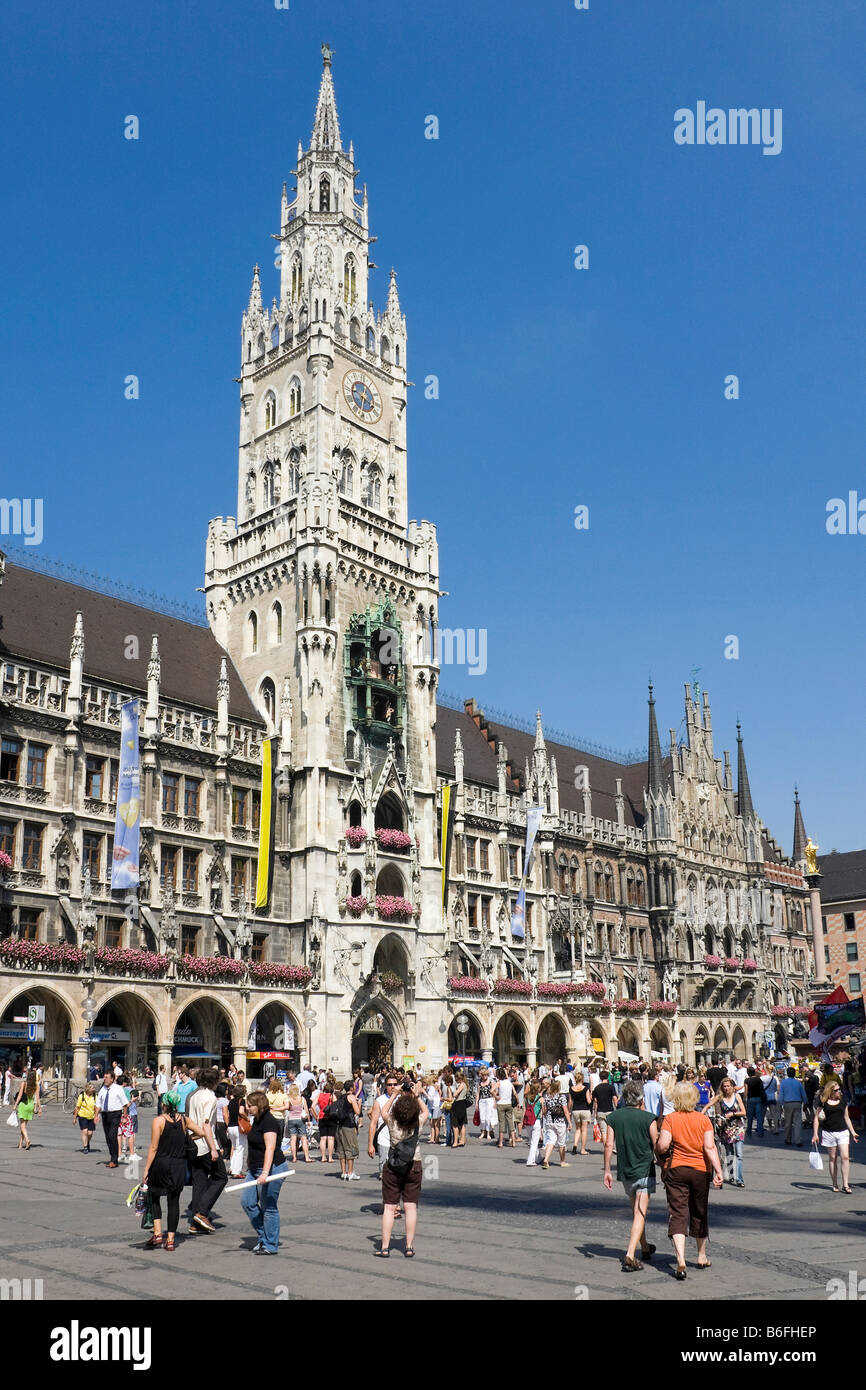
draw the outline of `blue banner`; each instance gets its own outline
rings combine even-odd
[[[513,939],[525,940],[525,886],[531,865],[531,860],[535,839],[544,813],[543,808],[532,806],[527,809],[526,838],[523,873],[516,903],[511,916],[511,930]]]
[[[139,887],[140,772],[138,738],[139,728],[139,701],[135,699],[122,704],[120,761],[118,779],[115,833],[110,888],[122,890]]]

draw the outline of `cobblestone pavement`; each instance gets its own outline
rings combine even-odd
[[[526,1169],[526,1147],[501,1150],[473,1139],[460,1151],[424,1145],[425,1172],[415,1261],[404,1261],[399,1222],[389,1262],[372,1259],[379,1233],[380,1190],[374,1162],[362,1155],[359,1183],[340,1183],[338,1165],[300,1164],[281,1192],[281,1252],[271,1260],[250,1256],[254,1238],[236,1196],[223,1195],[217,1207],[216,1234],[179,1238],[175,1253],[143,1250],[144,1236],[124,1200],[135,1180],[123,1167],[110,1171],[101,1129],[93,1156],[78,1154],[78,1127],[53,1104],[31,1125],[32,1149],[18,1152],[16,1130],[0,1127],[0,1208],[4,1217],[0,1278],[41,1280],[44,1299],[372,1299],[376,1298],[678,1300],[827,1299],[827,1281],[856,1269],[866,1276],[863,1233],[866,1214],[866,1138],[853,1148],[851,1196],[832,1194],[826,1163],[821,1174],[810,1169],[806,1149],[787,1148],[775,1137],[746,1144],[745,1190],[728,1187],[711,1195],[711,1276],[690,1269],[688,1281],[676,1283],[662,1190],[651,1201],[649,1238],[659,1246],[654,1264],[628,1276],[619,1271],[630,1221],[621,1188],[608,1195],[602,1186],[600,1146],[588,1157],[569,1157],[569,1168]],[[145,1152],[152,1111],[143,1115],[140,1152]]]

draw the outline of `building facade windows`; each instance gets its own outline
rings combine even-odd
[[[14,782],[18,782],[21,751],[21,742],[17,739],[9,737],[3,737],[0,746],[0,779]]]
[[[41,871],[42,850],[44,825],[25,822],[23,830],[22,847],[22,867],[26,870]]]
[[[47,747],[39,744],[29,743],[27,754],[27,786],[45,789],[46,779]]]

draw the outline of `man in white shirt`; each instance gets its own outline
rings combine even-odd
[[[741,1060],[734,1059],[734,1068],[733,1073],[730,1073],[737,1091],[743,1091],[748,1074],[747,1069]]]
[[[663,1093],[658,1068],[656,1068],[653,1077],[644,1083],[644,1109],[651,1115],[658,1117],[660,1113]]]
[[[158,1069],[155,1079],[155,1087],[157,1099],[157,1114],[162,1114],[162,1100],[169,1088],[169,1079],[166,1073],[166,1069],[165,1064],[161,1064]]]
[[[204,1132],[204,1138],[195,1137],[196,1157],[192,1162],[192,1194],[191,1205],[193,1214],[189,1230],[192,1235],[202,1230],[213,1233],[216,1229],[210,1218],[213,1207],[228,1180],[223,1158],[217,1145],[213,1129],[216,1111],[216,1098],[214,1092],[220,1074],[215,1067],[200,1068],[197,1074],[197,1088],[187,1097],[186,1112],[191,1123]]]
[[[128,1103],[125,1091],[115,1080],[111,1071],[104,1073],[104,1083],[97,1096],[96,1116],[101,1116],[109,1154],[108,1168],[118,1167],[118,1130],[123,1111]]]
[[[310,1080],[316,1081],[315,1074],[304,1066],[297,1076],[296,1081],[299,1091],[303,1091]]]
[[[115,1081],[119,1080],[120,1076],[123,1074],[123,1070],[120,1065],[116,1060],[113,1066],[113,1072]]]

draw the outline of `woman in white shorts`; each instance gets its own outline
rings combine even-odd
[[[424,1099],[429,1111],[431,1126],[431,1132],[428,1143],[438,1144],[440,1135],[441,1115],[441,1094],[437,1085],[437,1077],[432,1073],[426,1077],[424,1088]]]
[[[554,1147],[559,1147],[560,1166],[569,1166],[565,1158],[567,1138],[571,1125],[570,1107],[569,1098],[560,1092],[557,1078],[548,1083],[542,1098],[543,1141],[545,1146],[542,1165],[545,1169],[549,1168],[549,1159]]]
[[[848,1183],[850,1162],[849,1155],[849,1135],[855,1144],[859,1140],[848,1115],[848,1108],[843,1098],[841,1084],[835,1078],[827,1083],[821,1093],[820,1108],[816,1108],[813,1123],[813,1142],[818,1143],[819,1123],[821,1127],[821,1144],[828,1150],[830,1173],[834,1192],[839,1192],[838,1179],[839,1161],[841,1157],[842,1190],[849,1194],[853,1191]]]

